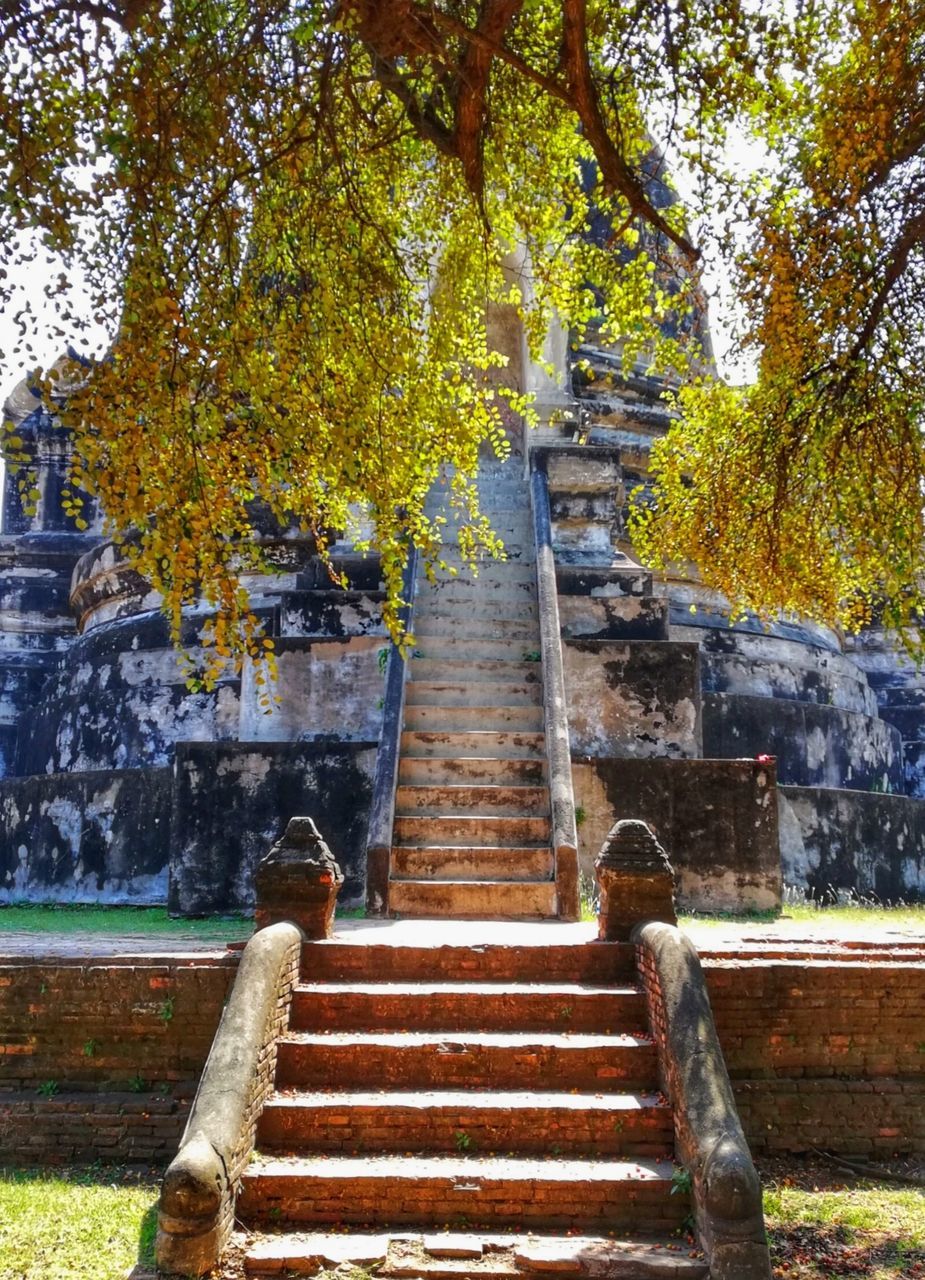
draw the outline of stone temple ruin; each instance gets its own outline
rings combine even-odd
[[[585,873],[615,819],[645,819],[672,855],[682,904],[700,909],[774,908],[786,883],[820,894],[832,889],[909,900],[925,897],[925,680],[878,629],[850,639],[795,619],[730,623],[723,601],[689,578],[663,580],[640,566],[624,534],[628,494],[646,479],[650,443],[668,423],[659,384],[642,373],[624,378],[614,355],[590,345],[579,350],[586,372],[571,372],[560,340],[557,379],[546,379],[519,352],[520,383],[561,419],[516,439],[511,460],[482,467],[483,502],[510,548],[507,562],[485,565],[476,581],[419,582],[413,625],[417,646],[404,671],[387,650],[377,561],[344,542],[333,553],[350,586],[335,589],[308,541],[285,537],[275,543],[276,573],[250,582],[254,604],[279,652],[281,706],[268,716],[259,708],[251,672],[228,676],[210,693],[188,691],[155,599],[93,519],[87,532],[75,532],[59,507],[70,442],[54,413],[22,383],[5,406],[35,460],[41,497],[35,517],[23,513],[13,475],[7,474],[0,555],[0,899],[162,903],[183,914],[250,907],[254,867],[293,814],[312,815],[346,874],[341,900],[404,914],[502,914],[511,880],[521,883],[522,915],[570,914],[576,898],[555,861],[574,836]],[[192,646],[204,615],[191,610],[187,623]],[[560,828],[563,796],[575,826]]]

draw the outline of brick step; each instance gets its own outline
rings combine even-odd
[[[431,682],[471,683],[475,682],[493,685],[498,682],[515,683],[536,683],[542,681],[542,664],[538,661],[524,661],[519,653],[512,657],[483,659],[458,655],[450,657],[412,657],[408,664],[408,680]]]
[[[602,987],[564,983],[496,984],[477,982],[453,983],[423,982],[301,983],[294,992],[289,1025],[293,1031],[351,1030],[484,1031],[504,1030],[529,1033],[542,1030],[575,1032],[646,1031],[646,1012],[643,994],[634,987]]]
[[[453,784],[473,786],[527,787],[545,784],[547,765],[544,757],[515,758],[511,757],[469,756],[461,752],[453,756],[424,757],[417,755],[406,755],[402,752],[399,763],[399,784],[431,786],[445,784]]]
[[[681,1251],[676,1237],[618,1240],[611,1231],[607,1237],[580,1235],[557,1236],[547,1233],[513,1234],[443,1230],[429,1234],[402,1233],[394,1238],[387,1233],[335,1233],[263,1234],[246,1242],[244,1258],[245,1273],[250,1276],[317,1275],[319,1268],[334,1270],[351,1263],[363,1270],[371,1266],[379,1280],[535,1280],[553,1275],[559,1280],[599,1280],[606,1275],[617,1280],[707,1280],[709,1268],[704,1258]]]
[[[288,1033],[278,1044],[277,1087],[325,1087],[336,1081],[340,1088],[368,1088],[371,1081],[381,1088],[436,1088],[576,1090],[611,1093],[633,1090],[658,1091],[656,1052],[650,1039],[627,1034],[602,1035],[543,1032],[516,1034],[492,1032],[442,1034],[419,1032],[349,1032],[319,1033]]]
[[[522,920],[555,918],[559,912],[554,881],[438,880],[409,880],[393,879],[389,886],[389,914],[401,918],[421,919],[443,917],[455,919],[499,919]]]
[[[257,1138],[261,1151],[420,1152],[482,1154],[498,1151],[549,1155],[555,1147],[572,1156],[627,1157],[632,1156],[669,1157],[673,1142],[672,1109],[658,1094],[617,1094],[507,1093],[466,1091],[414,1092],[401,1091],[392,1093],[300,1092],[288,1095],[274,1094],[268,1101],[260,1118]]]
[[[469,785],[445,783],[438,785],[399,785],[395,792],[395,814],[403,816],[424,815],[439,816],[480,814],[484,816],[545,817],[550,813],[549,789],[545,786],[513,785]]]
[[[423,846],[430,844],[439,847],[470,847],[475,846],[520,847],[530,845],[548,845],[550,837],[550,819],[545,816],[532,817],[499,815],[485,816],[453,816],[396,815],[393,824],[393,840],[395,844]]]
[[[454,610],[452,616],[423,610],[415,610],[414,631],[418,647],[424,648],[435,638],[464,640],[469,639],[522,644],[526,650],[531,652],[539,648],[538,621],[534,611],[525,617],[484,617],[469,615],[463,610]]]
[[[472,684],[465,681],[438,681],[412,680],[407,683],[405,692],[406,706],[487,707],[500,711],[513,706],[542,706],[543,690],[541,682],[507,681],[479,682]],[[491,728],[496,726],[490,721]]]
[[[529,642],[520,637],[476,639],[472,637],[461,639],[451,634],[419,635],[414,650],[415,659],[442,659],[469,662],[473,660],[537,662],[533,655],[538,654],[540,641],[536,638],[535,643]]]
[[[533,732],[472,730],[468,731],[406,731],[401,735],[400,748],[402,763],[412,758],[437,760],[474,759],[517,760],[533,759],[546,766],[545,734]]]
[[[549,846],[501,848],[486,846],[455,847],[413,846],[393,846],[391,856],[391,876],[395,879],[422,879],[467,880],[489,879],[512,881],[549,880],[554,879],[554,857]]]
[[[405,701],[404,728],[409,731],[434,732],[467,732],[485,729],[486,725],[492,725],[492,731],[512,733],[523,732],[538,733],[544,730],[544,708],[540,703],[501,707],[485,705],[477,706],[447,705],[443,702],[431,705],[416,705]]]
[[[667,1231],[680,1225],[688,1208],[684,1196],[671,1196],[673,1164],[664,1160],[550,1160],[480,1157],[367,1155],[358,1157],[281,1157],[253,1160],[244,1171],[235,1215],[247,1225],[313,1223],[453,1224],[461,1222],[500,1226],[520,1226]]]
[[[634,948],[631,943],[597,942],[575,945],[557,943],[555,935],[578,926],[546,925],[539,932],[552,931],[552,939],[531,945],[483,943],[477,946],[444,944],[427,946],[349,943],[336,938],[304,945],[303,954],[309,980],[415,981],[424,973],[430,980],[495,982],[502,983],[540,981],[586,982],[614,984],[636,981]]]

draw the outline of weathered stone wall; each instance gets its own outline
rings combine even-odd
[[[903,782],[902,746],[898,730],[879,719],[835,707],[771,698],[725,694],[706,694],[703,701],[703,745],[707,756],[723,757],[767,754],[777,756],[780,782],[785,785],[820,787],[850,787],[854,789],[902,792]]]
[[[653,641],[583,639],[563,639],[562,650],[568,709],[570,744],[573,755],[688,758],[701,755],[699,654],[696,646]]]
[[[340,897],[343,906],[362,900],[365,890],[365,846],[377,745],[375,741],[349,743],[335,742],[279,743],[183,743],[177,751],[171,854],[169,904],[170,910],[193,915],[252,906],[254,865],[281,833],[292,816],[312,816],[346,876]]]
[[[576,807],[583,819],[579,827],[579,852],[582,871],[591,876],[595,858],[611,825],[620,819],[637,818],[650,823],[668,854],[675,872],[679,902],[684,909],[705,911],[772,910],[779,904],[781,888],[773,769],[753,761],[593,759],[573,759],[572,773]]]
[[[151,904],[165,901],[173,784],[172,770],[157,769],[41,775],[0,779],[0,902],[23,900]]]
[[[753,1151],[801,1151],[815,1147],[848,1153],[925,1151],[925,962],[878,963],[874,955],[855,962],[798,957],[769,960],[706,956],[704,962],[714,1017],[742,1119]]]
[[[778,792],[782,875],[785,883],[804,887],[820,898],[833,890],[851,891],[860,895],[873,895],[885,901],[925,901],[925,799],[879,793],[805,787],[783,787]]]

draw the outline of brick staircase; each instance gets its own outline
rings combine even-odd
[[[585,942],[588,926],[405,921],[377,927],[390,931],[392,946],[369,940],[376,930],[365,924],[303,949],[303,979],[293,999],[290,1030],[279,1045],[276,1090],[262,1111],[254,1156],[244,1175],[235,1215],[251,1234],[244,1255],[248,1275],[311,1274],[324,1263],[376,1261],[382,1277],[526,1276],[554,1271],[565,1280],[590,1275],[701,1277],[707,1268],[673,1237],[689,1209],[684,1195],[672,1195],[672,1115],[658,1091],[656,1059],[628,945]]]
[[[550,832],[534,546],[528,493],[520,458],[505,464],[483,464],[478,480],[482,508],[507,546],[507,560],[483,562],[475,579],[464,568],[452,541],[447,548],[447,565],[461,570],[459,578],[443,571],[432,584],[422,574],[417,585],[413,624],[417,644],[408,667],[391,858],[389,900],[391,913],[407,917],[555,917],[557,910]],[[446,514],[444,489],[431,499],[430,514]]]

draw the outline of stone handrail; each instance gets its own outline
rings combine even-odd
[[[159,1271],[197,1277],[216,1267],[232,1230],[236,1188],[253,1149],[256,1125],[264,1103],[274,1086],[277,1040],[287,1025],[292,992],[298,978],[303,934],[292,923],[277,923],[257,932],[246,945],[229,999],[217,1030],[177,1155],[165,1173],[159,1202],[156,1254]]]
[[[579,919],[579,899],[577,833],[571,771],[571,760],[564,675],[561,648],[555,563],[552,545],[551,521],[547,477],[541,463],[532,458],[531,495],[535,546],[544,700],[545,737],[548,767],[558,913],[561,919],[575,920]]]
[[[389,874],[394,814],[395,793],[404,711],[406,663],[401,650],[391,642],[386,667],[382,725],[376,761],[367,838],[366,908],[369,915],[388,915]],[[417,549],[412,546],[403,576],[403,597],[408,602],[399,614],[403,627],[408,628],[413,607],[411,603],[418,561]]]
[[[771,1270],[763,1218],[761,1185],[742,1129],[715,1026],[699,956],[691,942],[676,926],[648,921],[635,927],[632,936],[645,989],[651,1027],[658,1046],[662,1089],[673,1103],[676,1154],[691,1176],[691,1189],[700,1240],[708,1259],[713,1280],[770,1280]]]

